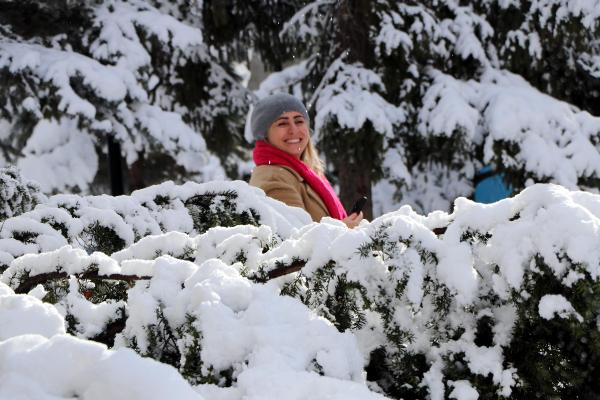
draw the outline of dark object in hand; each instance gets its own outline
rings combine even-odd
[[[354,204],[349,214],[350,215],[355,213],[357,214],[361,212],[363,208],[367,201],[367,197],[366,196],[362,196],[364,197],[359,198]]]

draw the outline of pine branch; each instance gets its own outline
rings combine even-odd
[[[299,271],[305,266],[306,262],[304,261],[294,261],[291,265],[275,269],[268,272],[266,281],[273,279]]]
[[[45,283],[49,281],[60,279],[65,279],[72,275],[79,279],[110,280],[115,280],[131,282],[141,280],[149,280],[152,276],[143,276],[119,274],[101,275],[96,271],[91,271],[77,274],[69,274],[65,272],[53,272],[40,274],[32,276],[25,280],[15,289],[15,293],[27,293],[39,284]],[[266,279],[255,279],[255,281],[260,283],[299,271],[305,266],[305,261],[297,261],[288,266],[279,268],[268,272]]]
[[[130,282],[140,280],[149,280],[151,276],[143,276],[119,274],[99,275],[97,271],[90,271],[78,274],[69,274],[65,272],[52,272],[35,275],[30,277],[24,281],[15,289],[15,293],[27,293],[36,286],[56,279],[65,279],[72,275],[79,279],[113,280],[117,280]]]
[[[143,276],[119,274],[101,275],[96,271],[90,271],[78,274],[68,274],[65,272],[53,272],[40,274],[32,276],[25,280],[15,289],[15,293],[27,293],[37,285],[45,283],[52,280],[61,279],[65,279],[72,275],[79,279],[112,280],[131,282],[139,280],[149,280],[152,276]],[[268,272],[265,278],[257,277],[251,278],[254,282],[263,283],[273,279],[299,271],[306,265],[305,261],[300,260],[292,262],[289,266],[277,268]],[[433,228],[433,231],[437,236],[445,233],[447,227]]]

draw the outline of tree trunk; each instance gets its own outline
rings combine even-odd
[[[369,31],[372,15],[372,0],[342,0],[337,11],[338,29],[337,39],[341,50],[347,52],[345,63],[352,63],[357,62],[368,68],[372,65],[374,59],[373,48],[370,42]],[[356,152],[355,156],[347,153],[347,157],[341,157],[335,162],[338,173],[341,200],[349,212],[356,199],[362,196],[367,196],[368,200],[363,209],[365,218],[372,219],[373,214],[371,188],[372,182],[373,161],[366,155],[374,151],[374,149],[364,148],[359,145],[346,150],[350,153]],[[372,131],[368,134],[377,134]],[[364,141],[368,143],[369,139]]]
[[[347,51],[346,63],[359,62],[368,67],[372,65],[374,61],[374,56],[373,47],[370,41],[369,33],[372,16],[373,0],[342,0],[339,4],[337,13],[338,29],[337,40],[342,51]]]
[[[129,187],[129,191],[132,192],[136,190],[144,188],[146,185],[144,179],[144,154],[143,152],[138,155],[138,159],[129,167],[128,176]]]
[[[119,142],[115,140],[113,136],[109,135],[107,141],[108,152],[109,170],[111,190],[112,195],[116,196],[124,194],[122,164],[121,160],[122,158],[120,144]]]
[[[338,176],[340,184],[340,198],[346,209],[349,212],[355,201],[362,196],[367,196],[367,202],[363,208],[363,217],[369,220],[373,219],[372,204],[371,179],[371,169],[355,163],[349,163],[344,166],[339,168]]]

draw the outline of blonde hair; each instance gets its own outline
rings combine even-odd
[[[300,159],[305,163],[316,173],[321,176],[324,176],[325,167],[324,163],[320,158],[317,151],[315,146],[313,145],[309,132],[307,146],[301,155]]]

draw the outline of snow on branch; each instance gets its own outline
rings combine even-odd
[[[554,185],[534,185],[513,198],[485,206],[460,197],[452,214],[438,212],[422,217],[407,206],[351,230],[332,218],[300,226],[281,237],[270,225],[213,227],[193,237],[180,231],[147,236],[112,256],[66,247],[54,251],[17,257],[0,279],[14,288],[37,276],[41,279],[17,290],[23,291],[43,283],[29,292],[52,303],[67,322],[67,331],[82,338],[108,340],[108,330],[113,334],[115,348],[129,347],[141,354],[174,365],[188,381],[199,386],[201,393],[212,383],[215,391],[234,388],[242,393],[257,389],[264,396],[278,388],[264,384],[263,371],[281,371],[269,376],[269,380],[314,382],[320,374],[331,379],[332,388],[347,384],[367,398],[374,395],[363,386],[362,370],[370,360],[378,366],[374,380],[385,392],[442,399],[450,393],[461,400],[490,393],[508,398],[519,393],[522,384],[546,379],[527,366],[532,358],[550,365],[563,365],[565,360],[583,351],[595,358],[600,352],[593,344],[597,334],[598,307],[600,196]],[[172,186],[134,194],[138,202],[167,205],[155,194],[169,191],[192,194],[191,187]],[[557,334],[587,338],[554,350],[559,358],[538,351]],[[59,199],[71,213],[80,198],[71,197]],[[96,200],[112,204],[108,196]],[[240,195],[234,202],[249,201]]]
[[[6,162],[17,164],[26,176],[43,182],[44,192],[71,191],[86,193],[97,174],[106,136],[112,136],[120,145],[121,151],[129,167],[138,160],[167,155],[177,165],[185,178],[203,181],[223,179],[226,173],[219,159],[207,149],[205,138],[216,128],[238,130],[239,121],[235,116],[245,115],[249,92],[203,42],[202,24],[192,26],[187,18],[177,19],[165,10],[155,8],[147,2],[134,0],[78,4],[76,10],[86,17],[81,29],[70,34],[53,37],[36,36],[26,39],[14,34],[6,35],[0,42],[0,75],[3,83],[0,88],[9,100],[1,105],[2,141],[10,151],[2,155]]]
[[[404,121],[405,115],[403,109],[387,102],[379,93],[386,91],[380,76],[374,72],[358,64],[345,64],[342,59],[338,59],[332,65],[325,75],[321,84],[313,96],[311,103],[314,102],[316,111],[315,125],[316,141],[323,133],[324,128],[330,121],[336,121],[339,126],[346,129],[356,131],[360,130],[368,121],[379,134],[390,137],[394,136],[394,127]]]
[[[327,13],[323,14],[321,8],[329,6],[330,7],[336,3],[335,0],[318,0],[310,3],[299,10],[289,20],[285,22],[282,29],[279,33],[280,38],[292,34],[303,40],[311,36],[315,36],[319,34],[319,30],[315,26],[315,24],[322,23],[326,20]]]
[[[32,76],[38,85],[49,84],[60,100],[58,110],[72,116],[81,116],[90,120],[96,117],[97,109],[93,104],[75,91],[72,85],[73,80],[80,81],[83,87],[108,104],[116,106],[128,96],[141,101],[145,101],[145,93],[139,86],[133,74],[109,65],[104,65],[93,59],[77,53],[56,49],[47,48],[41,45],[29,44],[3,39],[0,43],[0,68],[6,69],[12,74],[27,74]]]
[[[83,250],[90,254],[97,250],[109,254],[115,253],[147,236],[174,231],[190,234],[200,234],[214,226],[254,225],[263,224],[270,225],[278,237],[287,237],[297,228],[310,221],[308,214],[300,209],[294,209],[290,212],[284,204],[265,196],[263,192],[242,182],[215,182],[201,184],[189,182],[180,186],[168,182],[134,192],[131,196],[110,197],[105,195],[99,196],[55,195],[32,210],[6,220],[0,227],[0,267],[8,265],[13,258],[26,254],[55,250],[67,244]],[[18,205],[13,205],[10,213],[18,212]],[[171,254],[173,250],[165,247],[163,254]]]
[[[169,15],[162,13],[144,1],[115,1],[100,5],[96,11],[93,22],[97,32],[92,31],[90,35],[93,40],[90,46],[90,50],[93,57],[98,60],[111,62],[128,70],[136,71],[151,64],[151,58],[143,39],[138,35],[138,28],[148,36],[154,37],[163,44],[172,46],[182,51],[204,51],[202,30],[185,24]]]
[[[433,81],[424,97],[424,105],[419,115],[419,134],[426,136],[451,136],[457,132],[467,141],[483,148],[483,162],[501,166],[506,170],[525,171],[527,176],[537,181],[554,182],[570,188],[576,188],[589,179],[597,179],[600,175],[600,157],[596,143],[600,133],[600,119],[538,91],[518,76],[505,71],[489,69],[482,74],[480,81],[462,81],[437,71],[431,71]]]

